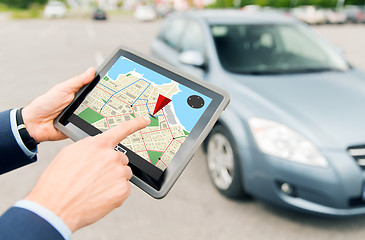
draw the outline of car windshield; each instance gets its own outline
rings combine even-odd
[[[342,56],[339,54],[330,46],[310,31],[308,27],[297,24],[277,25],[256,25],[211,25],[211,30],[221,64],[227,71],[244,74],[276,74],[306,72],[333,71],[344,71],[350,68]]]

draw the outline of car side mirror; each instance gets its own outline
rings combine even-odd
[[[202,68],[204,69],[206,64],[203,54],[197,51],[190,50],[182,52],[179,56],[179,61],[184,64],[193,66],[197,67]]]

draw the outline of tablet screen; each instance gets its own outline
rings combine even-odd
[[[186,86],[141,65],[123,56],[121,56],[112,66],[107,73],[103,76],[95,87],[86,97],[73,114],[90,124],[94,127],[103,132],[113,127],[122,122],[141,116],[148,116],[152,119],[149,126],[129,136],[121,142],[121,148],[127,148],[135,153],[134,158],[140,162],[141,159],[149,165],[153,166],[155,174],[149,174],[156,179],[157,179],[168,166],[212,100],[212,99]],[[148,173],[152,172],[145,169],[141,169]],[[129,156],[131,162],[133,163],[133,159]]]

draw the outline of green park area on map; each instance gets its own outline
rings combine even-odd
[[[158,117],[151,117],[151,122],[149,126],[150,127],[154,127],[154,126],[158,127],[159,126],[159,122]]]
[[[149,151],[148,150],[148,154],[151,161],[151,163],[155,165],[159,160],[160,157],[162,156],[163,152]]]
[[[93,110],[89,108],[87,108],[81,112],[78,116],[86,121],[90,124],[92,124],[104,118],[104,117]]]

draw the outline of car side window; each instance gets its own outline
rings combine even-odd
[[[166,24],[163,28],[163,30],[159,38],[172,48],[175,49],[178,47],[182,32],[185,26],[186,22],[184,19],[174,19]]]
[[[196,51],[197,51],[203,54],[205,53],[205,47],[204,40],[203,31],[202,27],[198,23],[194,21],[190,21],[187,26],[182,37],[180,48],[180,52],[189,51],[189,50]]]

